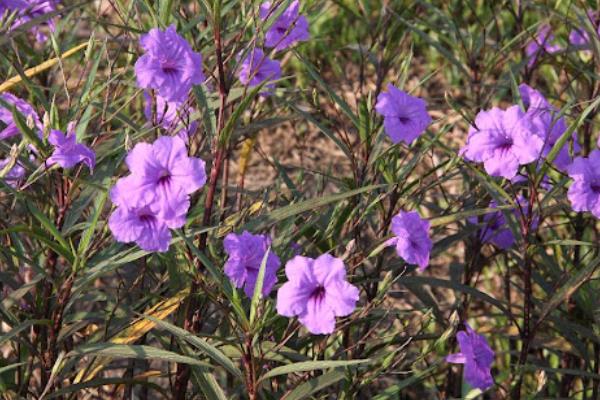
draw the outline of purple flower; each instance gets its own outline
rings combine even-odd
[[[145,143],[138,143],[126,157],[126,164],[131,172],[129,176],[120,179],[113,189],[121,193],[132,202],[139,201],[142,205],[157,202],[167,215],[174,215],[178,212],[176,199],[180,190],[187,195],[199,190],[206,183],[205,162],[199,158],[189,157],[184,141],[180,137],[161,136],[153,144]]]
[[[546,157],[550,152],[553,147],[567,129],[566,123],[563,117],[558,118],[559,111],[555,107],[551,105],[541,93],[525,84],[520,84],[519,89],[520,95],[523,101],[526,111],[526,115],[531,121],[534,131],[544,142],[544,146],[542,152],[542,156]],[[562,147],[554,160],[555,166],[561,170],[565,170],[571,162],[568,145],[566,144]],[[572,136],[574,145],[574,151],[578,152],[580,149],[575,132]]]
[[[7,104],[14,106],[17,110],[26,120],[30,120],[32,121],[37,132],[41,137],[43,128],[37,113],[30,104],[19,98],[9,93],[4,93],[0,95],[0,99]],[[4,107],[4,104],[0,103],[0,121],[6,126],[0,130],[0,140],[6,139],[15,136],[20,135],[20,131],[13,119],[13,114],[11,108]]]
[[[169,132],[176,132],[180,138],[187,143],[190,136],[196,132],[198,125],[197,121],[189,122],[191,114],[196,111],[185,103],[177,101],[168,101],[160,96],[155,96],[155,114],[153,117],[153,104],[152,97],[146,92],[144,92],[145,104],[144,113],[147,119],[151,124],[162,127]]]
[[[93,170],[95,163],[95,153],[88,147],[82,144],[76,142],[75,122],[69,122],[66,135],[62,132],[58,130],[51,130],[48,140],[54,147],[53,154],[48,158],[46,162],[48,166],[58,164],[63,168],[71,168],[81,162],[87,165],[90,170]]]
[[[482,243],[490,242],[502,250],[510,248],[514,244],[515,240],[514,236],[511,230],[507,225],[505,216],[502,211],[498,210],[498,211],[486,214],[482,217],[482,222],[484,225],[480,232],[480,239]],[[498,208],[496,201],[492,200],[489,204],[488,208]],[[474,224],[477,224],[477,217],[471,217],[468,221]]]
[[[171,200],[171,209],[176,210],[175,213],[166,214],[160,204],[156,202],[136,202],[132,203],[125,193],[113,189],[110,194],[112,202],[119,205],[109,218],[108,224],[111,231],[116,240],[123,243],[136,242],[143,250],[151,252],[157,251],[164,252],[168,250],[171,238],[169,228],[174,229],[181,227],[185,224],[187,212],[189,208],[189,197],[182,191],[178,191]]]
[[[460,349],[459,353],[449,355],[445,358],[447,362],[458,364],[464,364],[464,377],[468,384],[483,391],[490,387],[494,384],[493,378],[491,374],[491,366],[494,361],[495,355],[494,351],[490,348],[484,336],[477,333],[465,322],[466,331],[461,331],[456,334]]]
[[[358,288],[346,281],[346,268],[342,260],[328,254],[324,254],[315,259],[299,256],[293,258],[285,265],[285,270],[288,281],[279,288],[277,295],[277,312],[281,315],[288,317],[298,316],[301,323],[313,334],[331,334],[335,328],[335,316],[346,316],[352,313],[359,298],[359,292]]]
[[[181,227],[185,222],[190,203],[189,195],[202,187],[206,182],[205,163],[201,159],[188,156],[185,144],[180,137],[161,136],[153,144],[139,143],[127,154],[126,163],[132,174],[118,180],[110,192],[111,199],[117,207],[110,219],[109,226],[116,239],[121,242],[135,242],[143,249],[149,251],[167,251],[171,236],[169,230]]]
[[[0,14],[2,14],[8,10],[10,11],[26,9],[28,5],[26,1],[24,0],[0,0]]]
[[[495,107],[488,111],[481,111],[476,115],[475,126],[470,127],[466,145],[460,152],[468,160],[476,162],[482,162],[487,173],[493,176],[500,176],[511,180],[517,173],[520,165],[524,165],[533,162],[540,156],[545,141],[535,133],[533,124],[520,107],[515,105],[510,107],[505,111]]]
[[[308,30],[308,23],[306,18],[299,14],[299,0],[294,0],[284,12],[276,19],[267,32],[265,36],[265,46],[280,51],[293,45],[298,42],[309,40],[310,36]],[[275,15],[278,11],[278,7],[274,9],[271,8],[271,2],[267,1],[262,4],[259,11],[260,17],[263,21],[267,20],[270,16]]]
[[[228,255],[228,259],[224,267],[224,272],[237,288],[244,287],[245,294],[252,299],[260,267],[265,253],[271,244],[270,238],[266,235],[255,235],[245,231],[241,234],[229,233],[224,240],[224,248]],[[277,255],[270,251],[266,263],[262,291],[263,296],[268,296],[277,281],[277,271],[280,266],[280,261]]]
[[[574,28],[569,34],[569,42],[573,45],[579,47],[586,47],[590,45],[590,37],[589,32],[582,28]],[[595,28],[598,36],[600,36],[600,26],[597,26],[595,19],[597,15],[594,11],[590,10],[587,13],[587,17]],[[581,22],[583,25],[584,21]]]
[[[387,241],[387,244],[396,247],[397,254],[401,257],[408,263],[418,265],[420,271],[425,270],[429,263],[430,253],[432,249],[433,245],[429,235],[430,225],[428,221],[421,218],[417,212],[413,211],[410,212],[402,211],[392,218],[392,230],[395,235],[395,237]]]
[[[249,53],[242,63],[238,75],[239,79],[243,84],[251,87],[259,85],[264,81],[270,81],[280,79],[282,72],[279,62],[268,58],[261,49],[255,48],[249,52]],[[269,83],[264,86],[270,89],[274,88],[274,83]]]
[[[569,41],[572,45],[577,46],[587,46],[589,43],[589,35],[586,31],[579,29],[573,29],[569,34]]]
[[[2,0],[2,4],[0,4],[0,15],[7,9],[12,11],[16,10],[18,11],[17,16],[10,28],[11,30],[29,22],[46,14],[56,11],[59,1],[53,0],[29,0],[25,1],[21,0]],[[47,40],[47,36],[42,31],[41,26],[47,25],[51,31],[55,31],[55,22],[53,18],[50,18],[41,25],[37,25],[30,28],[30,30],[35,36],[37,42],[44,42]]]
[[[387,84],[388,91],[379,94],[375,108],[377,112],[384,117],[384,125],[385,131],[392,141],[394,143],[404,142],[410,144],[423,133],[432,120],[426,109],[426,103],[423,99],[412,96],[405,92],[398,89],[391,84]]]
[[[146,53],[138,59],[135,65],[135,71],[138,86],[147,89],[155,89],[161,97],[168,101],[184,102],[193,84],[201,84],[205,79],[202,70],[202,56],[198,53],[194,52],[186,40],[177,34],[175,26],[171,25],[164,32],[155,27],[141,37],[140,44]]]
[[[528,66],[531,67],[536,63],[538,57],[545,52],[549,54],[553,54],[561,50],[561,47],[557,44],[553,44],[555,38],[551,31],[551,27],[547,25],[541,25],[533,38],[527,45],[525,50],[528,60]]]
[[[508,226],[504,212],[501,209],[484,215],[481,219],[483,227],[480,231],[480,239],[482,243],[486,243],[490,242],[500,249],[504,250],[513,246],[515,242],[515,238],[512,231]],[[516,199],[517,207],[512,211],[518,218],[521,212],[528,214],[528,202],[523,196],[518,195]],[[539,223],[539,216],[534,216],[532,223],[532,228],[535,229]],[[498,208],[498,204],[494,199],[489,204],[488,208]],[[473,224],[478,223],[477,217],[469,217],[469,222]]]
[[[299,255],[301,254],[303,250],[301,245],[297,242],[292,242],[288,244],[290,245],[291,252],[294,256]]]
[[[3,180],[5,184],[7,184],[13,188],[17,187],[25,174],[25,170],[22,165],[17,161],[6,173],[0,180]],[[11,159],[0,159],[0,171],[2,171],[9,163]]]
[[[568,190],[568,198],[574,210],[579,212],[584,211],[590,211],[595,217],[600,218],[600,150],[593,150],[590,154],[588,158],[580,157],[575,158],[574,162],[569,166],[568,171],[569,176],[574,180]]]

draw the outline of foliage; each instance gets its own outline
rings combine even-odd
[[[600,398],[600,362],[597,222],[592,214],[573,211],[566,194],[572,179],[551,164],[564,144],[576,153],[572,132],[586,157],[596,146],[600,44],[585,1],[505,1],[305,0],[300,6],[310,25],[311,40],[271,56],[281,62],[283,73],[268,96],[266,84],[248,88],[237,79],[244,57],[256,47],[277,15],[265,21],[258,17],[260,2],[239,0],[118,0],[93,2],[64,2],[58,11],[27,24],[57,21],[46,42],[36,43],[26,25],[10,31],[11,13],[0,18],[0,92],[9,91],[34,105],[45,125],[42,139],[32,132],[32,122],[13,111],[22,139],[12,142],[0,140],[0,155],[22,165],[28,174],[16,188],[8,184],[7,168],[0,168],[0,232],[1,334],[0,391],[7,398],[83,398],[89,393],[105,398],[313,399],[485,398]],[[115,241],[107,223],[114,208],[109,193],[119,177],[127,175],[124,159],[134,145],[168,133],[145,118],[143,91],[137,85],[133,66],[141,54],[139,35],[172,24],[202,58],[206,83],[192,87],[190,123],[199,124],[189,141],[190,155],[206,160],[208,183],[193,195],[185,226],[174,230],[168,253],[152,253]],[[543,161],[526,166],[527,178],[519,182],[489,176],[481,165],[464,160],[459,152],[478,111],[522,102],[517,86],[523,82],[535,87],[557,106],[569,127]],[[276,290],[287,280],[283,266],[299,249],[304,256],[315,258],[326,252],[344,260],[349,281],[360,289],[359,305],[350,316],[338,318],[334,334],[313,336],[295,319],[277,315]],[[266,258],[262,262],[253,298],[233,286],[225,274],[224,236],[245,231],[271,235],[271,249],[281,260],[277,284],[270,296],[261,296]],[[390,143],[374,105],[388,83],[426,100],[433,123],[412,145]],[[468,323],[486,338],[496,355],[492,371],[495,384],[483,394],[463,381],[461,368],[445,362],[446,355],[459,351],[455,336]],[[432,258],[425,272],[404,262],[386,242],[392,235],[391,220],[401,210],[416,211],[431,224]],[[95,169],[48,167],[42,160],[50,154],[49,128],[66,131],[69,121],[78,121],[76,136],[96,152]],[[492,199],[497,203],[516,242],[506,250],[482,241],[480,233]],[[540,55],[532,66],[524,49],[544,24],[550,24],[562,51]],[[583,28],[592,39],[589,49],[569,45],[569,32]],[[518,195],[526,197],[529,207],[521,208]]]

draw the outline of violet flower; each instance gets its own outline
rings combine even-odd
[[[569,42],[573,45],[577,47],[589,47],[591,38],[587,30],[583,28],[578,27],[571,30],[569,34]],[[600,36],[600,27],[596,21],[597,17],[597,13],[590,9],[587,13],[587,17],[590,22],[595,29],[597,36]],[[582,21],[580,22],[583,24],[586,22]]]
[[[465,159],[476,162],[482,162],[487,173],[492,176],[498,176],[511,179],[516,175],[520,166],[530,163],[539,158],[545,141],[537,135],[530,119],[518,106],[514,105],[505,110],[495,107],[487,111],[480,111],[475,118],[475,126],[470,126],[467,143],[461,152]]]
[[[2,14],[7,11],[22,10],[26,9],[28,5],[26,1],[24,0],[1,0],[0,3],[0,14]]]
[[[523,101],[526,111],[526,115],[531,122],[534,132],[545,142],[541,154],[544,158],[548,155],[553,147],[567,129],[566,123],[563,117],[558,117],[559,111],[547,101],[545,97],[538,91],[525,84],[520,84],[519,89],[520,95]],[[553,162],[557,168],[564,171],[572,161],[569,152],[568,144],[565,144],[560,150]],[[573,148],[575,153],[580,152],[580,148],[575,131],[572,136],[573,142]]]
[[[335,328],[335,317],[346,316],[352,313],[359,298],[359,289],[346,281],[346,268],[343,261],[328,254],[324,254],[315,259],[297,256],[288,261],[285,267],[285,272],[288,279],[278,290],[276,307],[279,314],[288,317],[298,316],[300,322],[313,334],[331,334]]]
[[[426,103],[423,99],[412,96],[405,92],[398,89],[391,84],[387,84],[388,91],[379,94],[375,108],[378,113],[384,117],[384,127],[386,133],[395,144],[402,142],[410,144],[422,134],[423,134],[432,120],[426,109]]]
[[[528,65],[531,69],[536,62],[539,56],[545,53],[552,54],[561,50],[560,45],[553,43],[555,41],[555,37],[551,32],[551,27],[548,25],[541,25],[532,39],[527,45],[525,49],[525,52],[528,59]]]
[[[479,236],[482,243],[491,243],[500,249],[505,250],[513,246],[515,242],[515,238],[513,232],[507,224],[506,216],[504,211],[499,210],[483,215],[481,218],[482,227]],[[522,195],[518,195],[516,199],[517,207],[511,211],[519,219],[521,211],[527,215],[529,202]],[[539,223],[539,216],[535,215],[532,221],[532,229],[535,229]],[[495,200],[491,200],[488,206],[490,208],[498,208],[498,204]],[[478,217],[471,217],[467,220],[473,224],[478,224]]]
[[[568,198],[574,211],[580,212],[585,211],[591,212],[596,218],[600,218],[600,150],[593,150],[587,158],[581,157],[577,157],[568,169],[568,174],[574,180],[568,190]]]
[[[62,132],[58,130],[51,130],[48,140],[54,147],[53,154],[47,159],[46,164],[49,166],[57,164],[64,168],[71,168],[81,162],[87,165],[90,170],[93,170],[95,163],[95,153],[88,147],[82,144],[76,142],[75,122],[69,122],[66,135]]]
[[[178,211],[173,205],[178,203],[173,201],[181,191],[188,195],[203,187],[206,181],[205,162],[199,158],[188,157],[186,145],[180,137],[161,136],[153,144],[145,143],[138,143],[129,153],[126,158],[126,164],[131,172],[129,176],[120,179],[113,189],[123,193],[133,201],[139,200],[143,204],[157,202],[167,215],[175,215]]]
[[[17,15],[10,28],[12,30],[46,14],[56,11],[59,1],[55,0],[29,0],[25,1],[21,0],[3,0],[0,5],[0,14],[3,14],[7,10],[14,11],[18,11]],[[53,33],[55,29],[55,18],[51,18],[46,21],[30,28],[30,32],[34,34],[36,41],[42,43],[46,41],[48,37],[43,31],[42,27],[46,25]]]
[[[239,70],[238,76],[241,83],[250,87],[253,87],[258,85],[265,81],[269,82],[280,78],[282,74],[281,68],[279,62],[269,59],[261,49],[256,48],[251,50],[243,61]],[[268,83],[264,85],[269,89],[274,89],[274,83]]]
[[[134,242],[145,251],[154,252],[166,252],[169,247],[171,236],[169,228],[174,229],[179,228],[185,224],[187,212],[189,208],[189,197],[182,191],[178,191],[171,199],[172,204],[170,208],[176,211],[167,215],[159,203],[144,202],[136,201],[132,203],[125,193],[113,189],[110,194],[112,202],[119,205],[109,218],[108,225],[115,239],[119,242],[125,243]]]
[[[430,253],[432,249],[433,245],[429,235],[430,223],[426,220],[422,219],[416,211],[407,212],[402,211],[392,218],[391,227],[395,237],[387,241],[387,245],[395,246],[397,254],[404,259],[407,263],[418,265],[420,271],[425,270],[429,263]]]
[[[266,235],[255,235],[245,231],[240,234],[231,233],[226,236],[224,240],[224,248],[228,255],[228,259],[224,267],[224,271],[236,288],[243,287],[246,295],[250,298],[253,296],[260,267],[265,254],[271,244],[271,239]],[[270,251],[266,261],[265,272],[262,289],[263,296],[268,296],[277,281],[277,271],[280,266],[280,261],[277,255]]]
[[[159,95],[155,96],[155,111],[154,113],[152,97],[146,92],[144,92],[145,103],[144,112],[145,116],[150,123],[161,127],[168,132],[176,133],[184,142],[188,143],[190,137],[197,131],[198,125],[197,121],[189,121],[191,114],[196,111],[185,103],[177,101],[168,101]]]
[[[306,18],[299,14],[299,0],[293,0],[286,10],[275,20],[265,35],[265,46],[269,48],[275,48],[276,52],[292,46],[297,42],[309,40],[310,36],[308,29],[308,22]],[[271,16],[277,13],[279,7],[272,9],[272,5],[270,1],[266,1],[260,7],[259,14],[261,19],[265,21]]]
[[[176,32],[175,26],[171,25],[164,31],[154,28],[140,37],[140,44],[146,53],[135,62],[135,72],[138,86],[147,89],[155,89],[161,97],[168,101],[184,102],[192,86],[200,84],[205,80],[202,70],[202,58],[200,54],[193,51],[188,42]]]
[[[446,357],[446,361],[450,363],[460,364],[464,364],[464,378],[469,385],[483,391],[494,385],[494,381],[491,372],[491,367],[494,361],[495,354],[488,344],[484,336],[475,332],[469,325],[465,323],[466,331],[461,331],[457,333],[457,339],[460,349],[460,353],[451,354]]]
[[[110,217],[109,227],[117,240],[121,242],[135,242],[143,249],[149,251],[168,251],[171,235],[168,228],[175,229],[184,225],[190,204],[189,195],[202,187],[206,183],[205,164],[203,160],[188,156],[186,146],[180,137],[161,136],[153,144],[139,143],[127,154],[126,163],[132,174],[118,180],[110,192],[111,199],[117,208]]]
[[[15,188],[19,185],[25,174],[25,170],[21,164],[17,161],[7,172],[4,177],[0,178],[4,183],[13,188]],[[11,160],[9,159],[0,159],[0,172],[8,165]]]
[[[37,113],[32,106],[23,100],[9,93],[0,93],[0,99],[6,104],[14,106],[19,113],[27,120],[32,120],[34,127],[34,131],[37,130],[37,133],[41,138],[43,130],[43,126]],[[20,132],[13,118],[12,108],[7,108],[4,104],[0,103],[0,121],[6,126],[0,130],[0,140],[6,139],[15,136],[20,135]]]

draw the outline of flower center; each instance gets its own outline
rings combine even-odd
[[[411,119],[405,116],[399,116],[398,118],[400,122],[400,123],[405,124],[407,124],[410,120]]]
[[[175,61],[171,60],[165,60],[161,61],[161,68],[164,73],[170,75],[176,74],[178,71],[177,65]]]
[[[593,192],[597,194],[600,194],[600,180],[596,180],[591,182],[590,187]]]
[[[255,74],[255,78],[261,81],[265,78],[264,77],[263,74],[261,70],[257,70]]]
[[[314,299],[317,302],[322,302],[325,296],[326,292],[325,288],[321,285],[319,285],[312,292],[310,297]]]
[[[157,183],[162,186],[165,185],[170,185],[171,175],[167,169],[163,170],[159,176]]]
[[[498,147],[501,151],[505,152],[510,151],[513,145],[513,141],[512,138],[508,137],[504,137],[502,141],[499,143]]]
[[[156,216],[148,210],[143,210],[139,212],[138,217],[141,223],[147,228],[153,229],[155,227],[156,223]]]

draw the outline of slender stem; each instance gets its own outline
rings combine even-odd
[[[61,327],[62,323],[62,311],[57,315],[57,312],[60,307],[59,299],[56,304],[56,309],[52,311],[51,304],[51,299],[56,277],[56,268],[58,261],[58,254],[50,249],[45,267],[47,278],[44,280],[43,287],[42,297],[44,305],[42,314],[44,319],[50,319],[55,322],[49,327],[45,327],[36,333],[40,341],[41,359],[41,378],[42,387],[46,387],[49,382],[50,371],[56,359],[56,338]],[[57,184],[56,203],[58,210],[55,220],[55,225],[60,231],[68,205],[68,184],[61,176],[57,180]],[[53,319],[55,316],[60,316],[58,320]],[[62,295],[62,291],[59,297]]]
[[[220,103],[217,120],[217,131],[214,139],[213,150],[213,158],[207,193],[205,200],[202,226],[210,226],[217,187],[226,150],[226,146],[220,142],[221,133],[225,125],[225,115],[228,93],[222,53],[222,42],[220,28],[220,1],[216,1],[215,8],[214,38],[218,73],[218,88]],[[192,333],[197,332],[201,329],[201,319],[198,309],[198,302],[195,294],[200,288],[201,273],[203,269],[202,263],[196,258],[194,262],[197,274],[191,286],[190,295],[187,299],[184,308],[184,328]],[[184,400],[190,375],[190,367],[184,364],[178,364],[173,389],[174,400]],[[198,248],[201,252],[205,251],[208,237],[206,231],[198,236]]]
[[[245,342],[245,346],[244,353],[242,361],[244,367],[246,380],[245,379],[246,391],[247,391],[249,400],[257,400],[256,385],[256,377],[254,365],[254,361],[252,345],[252,335],[248,334]]]
[[[537,192],[535,186],[530,183],[529,190],[529,202],[525,211],[521,210],[521,226],[523,239],[522,252],[524,257],[523,270],[524,292],[523,323],[520,335],[522,346],[517,366],[518,377],[516,383],[513,388],[511,399],[520,400],[521,396],[521,389],[523,381],[523,372],[518,370],[526,363],[530,349],[530,345],[535,333],[531,321],[533,305],[532,266],[532,260],[530,252],[530,233],[535,216],[533,214],[533,205],[536,200]]]

